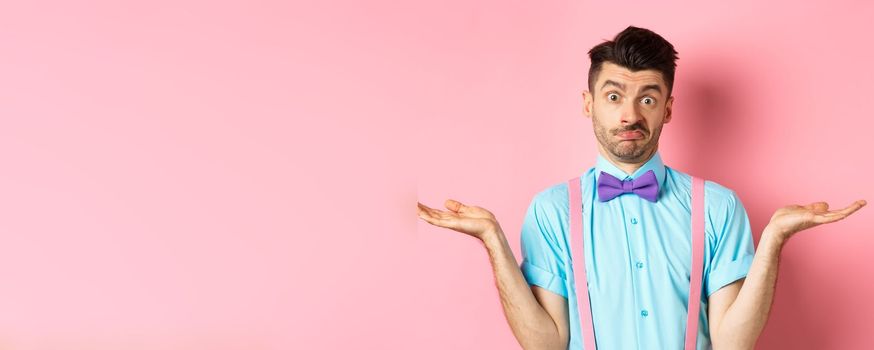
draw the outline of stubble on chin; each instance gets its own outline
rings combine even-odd
[[[653,148],[657,138],[650,139],[648,143],[643,144],[637,143],[642,140],[623,141],[617,140],[614,133],[608,131],[596,123],[595,125],[596,135],[603,147],[614,157],[618,160],[626,162],[636,162],[648,155],[649,150]],[[642,131],[645,136],[653,135]],[[659,130],[655,130],[657,134]]]

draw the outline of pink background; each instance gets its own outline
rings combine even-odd
[[[682,1],[667,3],[543,3],[495,1],[466,2],[339,1],[310,3],[173,1],[130,3],[104,1],[74,4],[36,1],[0,4],[0,349],[347,349],[470,349],[519,348],[504,318],[483,245],[460,233],[434,227],[413,216],[416,199],[438,208],[447,197],[488,208],[497,215],[519,260],[518,234],[523,213],[534,193],[591,167],[597,153],[590,122],[581,115],[581,98],[589,62],[585,51],[631,24],[656,30],[679,50],[674,119],[664,130],[660,149],[667,165],[714,180],[737,191],[749,213],[756,238],[776,207],[822,200],[840,208],[857,199],[874,200],[874,185],[870,185],[874,43],[874,6],[850,1],[716,4]],[[800,233],[785,247],[772,316],[758,346],[763,349],[864,349],[874,347],[870,324],[874,310],[874,264],[870,263],[874,212],[867,206],[848,220]]]

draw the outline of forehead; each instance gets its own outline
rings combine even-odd
[[[625,85],[626,89],[635,90],[648,85],[656,84],[662,87],[663,91],[667,88],[666,84],[661,73],[655,70],[650,69],[633,72],[625,68],[610,62],[603,62],[597,81],[594,88],[598,91],[611,87],[611,85],[604,86],[604,83],[609,80],[615,82]]]

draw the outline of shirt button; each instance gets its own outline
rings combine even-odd
[[[631,218],[630,222],[633,224],[637,224],[638,222],[639,221],[635,218]]]
[[[643,310],[642,309],[641,314],[643,317],[647,317],[648,316],[648,312],[647,310]]]
[[[636,265],[637,268],[642,269],[644,265],[642,262],[637,262]]]

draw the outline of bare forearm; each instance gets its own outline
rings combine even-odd
[[[483,243],[488,252],[504,312],[512,331],[522,347],[526,349],[566,349],[567,344],[562,344],[557,327],[553,319],[538,302],[523,275],[503,232],[499,229],[491,234],[484,235]]]
[[[711,332],[719,337],[712,339],[715,349],[753,349],[757,340],[767,321],[772,303],[779,267],[779,258],[785,241],[771,227],[766,227],[747,276],[735,300],[726,312],[719,325],[719,329]]]

